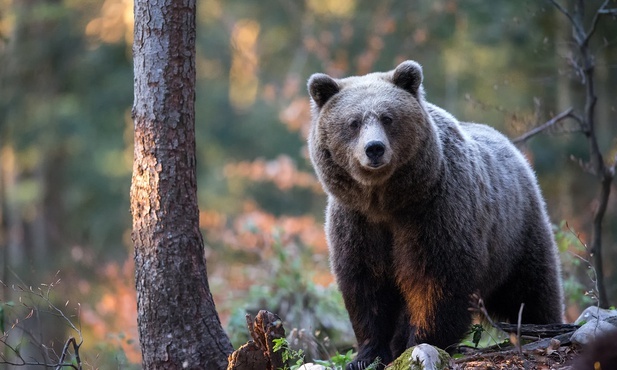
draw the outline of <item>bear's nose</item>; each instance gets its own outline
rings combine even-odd
[[[365,152],[368,158],[373,161],[380,158],[384,153],[385,151],[385,145],[380,141],[371,141],[365,145]]]

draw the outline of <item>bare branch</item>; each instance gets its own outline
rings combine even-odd
[[[22,355],[20,351],[17,347],[12,346],[3,339],[0,342],[11,354],[12,360],[3,353],[1,353],[5,351],[0,352],[0,364],[15,366],[30,366],[53,367],[60,369],[64,367],[69,367],[77,370],[81,370],[81,364],[76,354],[76,359],[78,367],[71,363],[66,362],[66,364],[63,359],[55,363],[51,363],[34,360],[26,360]]]
[[[74,353],[76,358],[76,362],[78,365],[78,369],[81,369],[81,364],[79,356],[79,348],[81,344],[77,344],[77,343],[74,337],[69,337],[64,346],[62,351],[61,356],[58,362],[58,367],[57,365],[56,370],[59,370],[64,366],[63,363],[67,353],[68,353],[69,345],[73,345]]]
[[[572,106],[561,113],[551,119],[545,123],[535,128],[512,140],[513,144],[518,144],[526,141],[532,137],[538,134],[552,126],[562,120],[568,117],[575,117],[572,113],[573,109]]]
[[[574,70],[575,75],[579,78],[582,85],[586,85],[586,79],[585,68],[574,56],[570,55],[564,58],[569,66]],[[576,44],[575,44],[577,48],[580,45]]]
[[[591,23],[590,29],[585,36],[586,37],[582,40],[582,44],[587,44],[589,40],[595,32],[596,30],[597,24],[601,15],[608,14],[603,12],[608,4],[610,0],[605,0],[604,2],[596,12]],[[611,9],[614,10],[616,9]]]
[[[562,13],[568,18],[573,25],[577,24],[576,23],[574,19],[570,13],[564,8],[563,8],[561,4],[560,4],[555,0],[550,0],[551,3]]]
[[[573,16],[560,4],[555,0],[550,0],[551,3],[562,13],[566,16],[572,25],[575,31],[576,31],[575,38],[577,38],[577,41],[581,41],[578,39],[586,34],[585,33],[581,26],[581,24],[575,20]]]
[[[596,170],[592,163],[589,161],[584,161],[583,159],[575,157],[576,156],[572,155],[571,154],[570,159],[577,164],[578,164],[582,171],[591,175],[596,176],[597,174]]]
[[[15,318],[14,322],[9,329],[0,335],[0,364],[5,364],[15,366],[38,366],[59,369],[69,367],[77,370],[81,370],[82,366],[79,349],[84,340],[81,332],[68,316],[59,308],[53,304],[50,298],[50,294],[52,289],[59,281],[49,284],[42,284],[36,289],[30,286],[12,285],[11,289],[17,292],[23,292],[24,296],[19,295],[20,310],[27,310],[21,321],[29,319],[33,317],[39,318],[41,312],[61,318],[71,329],[76,331],[80,340],[79,344],[74,337],[70,337],[66,342],[60,356],[57,356],[53,348],[49,348],[38,340],[37,335],[17,325],[20,321],[19,317]],[[42,360],[39,360],[33,357],[25,358],[20,351],[19,346],[12,345],[9,341],[9,335],[13,330],[20,331],[22,336],[27,336],[29,342],[41,352]],[[73,360],[71,361],[65,361],[67,355],[71,354],[71,347]],[[40,310],[41,304],[46,304],[49,310]],[[57,359],[51,361],[49,354],[52,353]]]
[[[578,122],[579,126],[580,126],[582,131],[585,132],[586,128],[584,127],[584,123],[582,117],[574,112],[573,112],[569,114],[569,117],[573,119]]]
[[[598,291],[598,276],[596,271],[593,266],[592,262],[578,254],[571,251],[567,251],[572,255],[582,261],[586,264],[587,268],[592,274],[590,277],[590,279],[594,285],[594,289],[589,291],[585,292],[585,295],[590,297],[596,301],[598,309],[600,303]],[[571,234],[575,236],[578,241],[583,247],[592,258],[594,254],[589,249],[587,245],[581,238],[580,234],[575,232],[569,225],[566,221],[565,227]]]
[[[615,9],[599,9],[598,12],[600,14],[608,14],[617,15],[617,8],[613,8]]]

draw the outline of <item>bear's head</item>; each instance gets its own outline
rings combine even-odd
[[[328,180],[340,182],[344,174],[334,173],[343,171],[356,182],[366,186],[379,185],[388,180],[397,169],[410,162],[430,137],[433,130],[432,122],[425,107],[422,85],[422,67],[414,61],[407,61],[400,64],[395,70],[384,73],[372,73],[364,76],[336,79],[324,74],[315,74],[310,77],[308,87],[312,102],[312,111],[313,121],[309,138],[310,155],[321,181],[328,187]]]

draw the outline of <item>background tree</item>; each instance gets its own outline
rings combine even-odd
[[[581,131],[588,141],[588,159],[586,163],[580,161],[581,167],[600,181],[600,188],[594,203],[591,238],[589,251],[594,260],[598,305],[603,308],[609,308],[610,304],[605,283],[606,278],[603,263],[603,252],[602,247],[604,218],[607,210],[613,180],[617,163],[617,153],[612,153],[614,158],[610,158],[611,151],[607,151],[609,159],[605,159],[598,136],[599,136],[597,106],[598,97],[596,83],[596,58],[591,42],[597,30],[600,19],[608,15],[617,15],[617,8],[609,8],[610,0],[606,0],[597,8],[591,8],[583,0],[571,1],[571,10],[567,10],[555,0],[551,0],[552,4],[570,21],[573,41],[572,53],[568,59],[568,63],[584,88],[584,105],[580,113],[570,113],[569,116],[577,122]],[[586,12],[591,18],[586,27]],[[612,148],[614,152],[617,148]]]
[[[203,242],[199,227],[199,215],[197,200],[194,120],[195,82],[195,0],[169,0],[158,2],[136,0],[135,5],[135,36],[133,45],[135,80],[135,100],[133,110],[135,129],[134,165],[131,192],[131,209],[133,216],[133,239],[135,246],[135,262],[138,303],[138,322],[144,369],[179,369],[184,368],[225,369],[227,364],[227,356],[233,349],[221,326],[208,285]]]
[[[579,127],[573,131],[582,133],[588,142],[588,160],[577,159],[581,168],[598,179],[600,183],[600,189],[595,199],[594,204],[589,252],[593,260],[595,289],[594,293],[600,307],[609,308],[610,304],[606,288],[602,246],[604,217],[608,207],[612,184],[617,164],[617,154],[610,158],[611,150],[607,151],[609,158],[605,159],[599,138],[597,106],[598,98],[597,92],[596,57],[594,48],[598,45],[593,43],[600,19],[608,15],[617,15],[617,8],[609,8],[610,0],[604,0],[598,8],[592,8],[583,0],[573,0],[568,2],[568,9],[555,0],[550,0],[557,10],[566,18],[570,25],[572,38],[571,50],[565,58],[570,69],[584,91],[579,98],[584,104],[576,104],[583,107],[575,111],[573,107],[568,108],[540,126],[515,139],[514,143],[521,143],[556,124],[571,118]]]

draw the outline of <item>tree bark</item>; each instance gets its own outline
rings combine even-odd
[[[133,109],[135,132],[134,164],[131,191],[131,210],[133,217],[133,240],[135,247],[135,259],[139,333],[144,369],[225,369],[232,346],[221,326],[208,285],[203,241],[199,228],[195,165],[194,103],[195,99],[195,0],[136,0],[134,7],[135,21],[133,50],[135,99]]]

